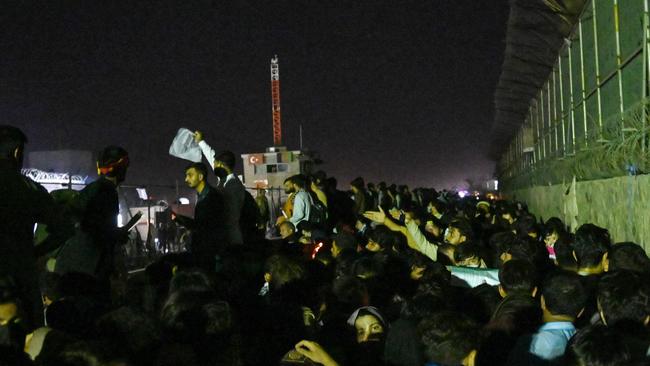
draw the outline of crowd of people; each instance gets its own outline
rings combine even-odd
[[[650,346],[650,260],[642,247],[632,242],[614,243],[607,230],[590,223],[570,229],[558,218],[537,219],[523,203],[479,196],[461,197],[454,192],[366,182],[360,176],[339,190],[336,179],[321,171],[287,178],[284,188],[289,197],[273,227],[280,237],[272,240],[263,235],[269,218],[266,200],[250,196],[235,174],[235,155],[230,151],[216,152],[204,141],[202,132],[194,135],[209,164],[193,163],[184,170],[185,181],[198,195],[193,218],[172,214],[176,223],[190,229],[193,238],[187,251],[164,254],[142,270],[127,275],[117,254],[129,227],[117,227],[117,186],[125,179],[129,164],[127,150],[111,145],[100,152],[97,162],[99,177],[65,205],[53,199],[42,187],[20,174],[27,137],[17,128],[0,125],[0,365],[290,365],[294,364],[423,366],[428,365],[647,365]],[[47,240],[34,246],[34,223],[47,224]],[[47,258],[57,259],[54,267],[44,266]],[[214,173],[217,184],[208,183]]]

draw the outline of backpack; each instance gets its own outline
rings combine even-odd
[[[319,200],[313,198],[310,194],[310,212],[308,221],[313,224],[324,227],[327,223],[328,211],[327,207]]]

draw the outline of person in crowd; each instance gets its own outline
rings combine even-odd
[[[364,179],[362,177],[358,177],[350,182],[350,187],[354,201],[354,213],[358,216],[360,216],[366,211],[370,208],[368,196],[365,187]]]
[[[201,267],[206,268],[214,268],[215,256],[222,254],[227,237],[227,229],[224,215],[225,203],[222,194],[207,182],[207,167],[202,163],[193,163],[185,168],[185,183],[197,192],[197,202],[195,208],[194,218],[173,214],[174,221],[189,229],[192,234],[190,252]]]
[[[332,257],[337,258],[342,254],[340,253],[349,252],[356,253],[357,249],[357,242],[355,237],[351,234],[347,232],[343,231],[336,234],[332,237],[331,249]]]
[[[560,270],[548,275],[542,284],[540,302],[543,315],[543,324],[536,333],[519,340],[517,349],[510,355],[509,365],[526,364],[544,364],[544,362],[556,362],[564,355],[568,342],[576,332],[574,322],[583,313],[587,295],[580,280],[579,276],[572,272]]]
[[[609,233],[606,229],[597,226],[593,224],[584,224],[578,228],[575,234],[575,239],[572,245],[573,255],[576,260],[577,268],[577,272],[581,277],[584,287],[588,294],[588,298],[585,310],[585,315],[578,323],[578,328],[586,325],[593,319],[598,319],[596,302],[598,283],[603,274],[609,269],[609,252],[611,248],[611,241]]]
[[[542,325],[542,312],[538,303],[530,294],[523,294],[515,293],[504,297],[497,306],[491,319],[483,329],[480,351],[477,362],[478,365],[505,365],[511,353],[515,348],[520,337],[527,336],[536,332],[538,328]]]
[[[323,171],[319,171],[315,173],[310,177],[310,190],[315,194],[317,198],[324,206],[324,207],[328,207],[328,198],[325,192],[325,182],[326,176]]]
[[[635,272],[624,270],[620,270],[603,275],[598,283],[597,296],[598,313],[602,324],[612,328],[620,329],[623,338],[625,338],[634,356],[645,355],[650,348],[650,331],[647,326],[650,322],[650,287],[643,276]]]
[[[593,324],[582,329],[571,339],[563,357],[562,364],[569,366],[595,365],[604,366],[613,366],[642,365],[646,363],[635,363],[632,352],[619,331],[605,326],[601,324]]]
[[[27,332],[26,325],[24,321],[24,310],[21,305],[21,301],[19,295],[19,290],[15,281],[9,274],[0,275],[0,345],[9,346],[21,349],[24,347],[24,342]]]
[[[289,221],[284,221],[279,225],[279,229],[280,237],[285,240],[287,240],[293,242],[297,242],[300,236],[296,233],[296,229],[294,225]],[[296,236],[295,240],[292,240],[291,236]]]
[[[13,126],[0,125],[0,196],[2,200],[0,207],[0,271],[13,277],[21,291],[20,297],[26,312],[26,322],[37,325],[42,323],[42,308],[39,294],[37,261],[38,257],[61,246],[71,233],[56,210],[56,206],[46,190],[39,184],[21,174],[27,138],[21,130]],[[34,227],[36,223],[45,224],[49,234],[46,241],[35,247],[33,243],[34,239]]]
[[[514,294],[519,294],[528,295],[534,297],[537,292],[537,274],[528,261],[518,259],[514,259],[505,263],[499,272],[499,284],[498,288],[500,295],[504,298],[509,295]]]
[[[453,365],[474,366],[479,346],[478,341],[479,328],[470,318],[461,313],[446,311],[434,314],[424,319],[419,323],[418,328],[419,339],[424,351],[426,361],[426,365]]]
[[[547,220],[544,224],[543,233],[543,239],[546,247],[549,254],[549,258],[555,261],[556,259],[555,244],[561,237],[565,237],[567,234],[566,227],[560,219],[556,217],[552,217]]]
[[[293,203],[293,211],[291,217],[280,216],[275,224],[278,225],[285,221],[290,221],[296,228],[302,221],[309,221],[312,204],[312,198],[306,190],[305,188],[307,183],[304,175],[299,174],[287,178],[284,182],[285,193],[290,194],[294,194]]]
[[[119,210],[118,188],[125,180],[130,163],[127,151],[121,147],[112,145],[104,148],[98,155],[97,163],[98,179],[89,184],[80,191],[76,199],[76,210],[81,213],[80,232],[68,241],[57,258],[56,271],[61,273],[78,271],[94,275],[100,282],[104,290],[106,299],[110,298],[111,285],[126,281],[126,270],[121,248],[128,240],[128,227],[118,227],[117,221]]]
[[[466,241],[456,246],[453,253],[454,257],[454,262],[457,266],[473,268],[481,268],[485,269],[487,266],[484,260],[481,256],[480,249],[479,245],[475,242],[471,241]]]
[[[384,226],[379,226],[374,229],[368,234],[368,241],[366,245],[365,244],[365,249],[369,251],[374,253],[381,252],[388,252],[392,251],[394,243],[394,236],[392,232]]]
[[[348,319],[348,325],[353,326],[355,329],[357,343],[380,341],[384,336],[387,325],[383,317],[377,308],[370,306],[365,306],[355,310]]]
[[[584,224],[577,229],[575,236],[575,240],[573,244],[574,255],[578,266],[577,273],[582,276],[600,275],[608,270],[609,262],[609,252],[611,248],[611,241],[609,232],[605,229],[592,224]]]
[[[234,174],[234,170],[236,163],[236,158],[233,152],[226,150],[218,153],[204,140],[202,131],[195,131],[194,138],[208,162],[210,162],[215,174],[219,179],[216,189],[222,194],[225,204],[225,220],[227,231],[227,241],[229,245],[238,245],[243,244],[244,238],[240,222],[246,194],[245,188],[239,178]]]
[[[650,274],[650,259],[647,254],[641,246],[632,242],[625,242],[621,243],[618,243],[612,246],[608,256],[609,262],[609,271],[627,270],[643,274]]]
[[[258,189],[256,194],[255,201],[259,211],[257,227],[259,230],[264,231],[266,230],[270,219],[270,211],[268,198],[266,196],[266,190],[262,188]]]

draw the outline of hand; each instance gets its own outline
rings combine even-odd
[[[389,213],[394,219],[399,220],[399,219],[401,215],[401,211],[395,208],[393,208],[389,210]]]
[[[172,211],[171,212],[171,219],[172,221],[176,221],[177,216],[176,212]]]
[[[305,356],[314,362],[321,364],[325,366],[339,366],[331,357],[318,343],[306,340],[302,340],[295,346],[295,350],[299,353]]]
[[[368,211],[364,212],[363,216],[369,219],[374,222],[382,224],[384,224],[384,223],[386,219],[386,215],[382,208],[380,207],[379,206],[379,211]]]
[[[198,130],[194,132],[194,139],[196,143],[203,141],[203,135],[201,131]]]

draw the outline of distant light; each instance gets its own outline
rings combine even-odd
[[[117,217],[117,223],[118,227],[122,227],[123,223],[122,215],[120,214],[118,214]]]
[[[137,193],[140,199],[143,200],[148,200],[148,196],[147,192],[145,188],[136,188]]]
[[[190,200],[188,198],[184,197],[180,197],[179,200],[180,204],[183,205],[188,205],[190,204]]]
[[[43,184],[66,184],[70,183],[78,185],[85,185],[87,177],[83,177],[78,175],[73,175],[71,176],[67,173],[46,172],[36,169],[22,169],[21,174],[28,177],[37,182]]]
[[[498,191],[499,181],[497,180],[495,180],[495,191]]]
[[[466,197],[469,193],[468,191],[464,190],[458,192],[459,197],[462,198]]]

